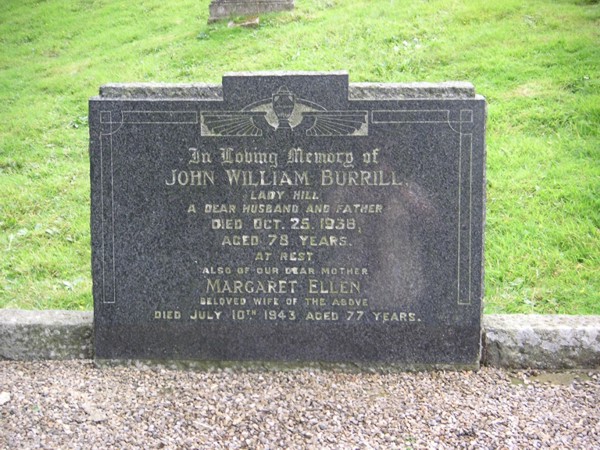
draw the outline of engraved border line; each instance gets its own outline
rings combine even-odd
[[[101,123],[110,125],[109,133],[100,133],[100,163],[101,196],[102,218],[102,271],[103,275],[102,294],[103,304],[116,304],[115,270],[114,255],[114,191],[113,166],[113,143],[112,136],[121,126],[120,121],[118,129],[113,129],[113,124],[118,123],[112,121],[112,111],[100,111]],[[110,153],[110,170],[111,182],[110,186],[111,194],[111,219],[112,223],[111,228],[112,239],[113,267],[113,297],[112,301],[106,299],[106,277],[105,273],[106,269],[105,227],[105,223],[104,216],[105,212],[104,173],[104,138],[108,137],[108,146]],[[108,116],[108,121],[103,120],[103,116]]]
[[[371,110],[371,122],[374,123],[436,123],[460,123],[455,121],[451,122],[450,119],[450,110]],[[375,120],[375,113],[446,113],[446,119],[424,120],[386,120],[388,121],[380,120]]]
[[[462,131],[463,123],[473,123],[473,110],[460,110],[460,141],[461,151],[462,153],[463,136],[468,139],[469,147],[469,223],[468,246],[468,297],[466,301],[461,300],[460,295],[460,289],[459,292],[458,305],[471,305],[472,295],[471,288],[472,290],[472,193],[473,171],[473,144],[472,133],[463,133]],[[469,119],[463,120],[463,113],[468,113]],[[459,235],[460,233],[460,221],[459,223]]]
[[[472,271],[471,264],[472,242],[472,155],[472,133],[462,133],[462,123],[472,123],[473,119],[473,110],[460,110],[458,121],[450,121],[450,110],[423,110],[371,110],[371,123],[445,123],[455,132],[459,134],[458,182],[458,208],[457,276],[457,304],[462,305],[471,305],[471,287]],[[462,301],[460,295],[461,281],[460,277],[461,269],[461,222],[462,218],[461,209],[462,179],[462,159],[463,135],[469,139],[469,219],[468,265],[469,267],[468,271],[469,289],[467,302]],[[435,114],[445,113],[445,120],[441,119],[423,120],[376,120],[375,116],[379,113],[437,113]],[[469,120],[463,120],[463,113],[469,113]],[[459,130],[454,128],[453,124],[459,124]]]
[[[131,110],[126,111],[122,111],[122,123],[131,124],[198,124],[198,111],[163,111]],[[132,115],[136,114],[146,114],[150,116],[161,114],[168,114],[173,116],[180,115],[192,115],[193,117],[192,121],[152,121],[154,120],[146,121],[130,120]]]
[[[112,137],[116,132],[120,130],[123,124],[198,124],[198,111],[138,111],[130,110],[128,111],[121,111],[121,122],[112,122],[112,111],[100,111],[100,123],[110,125],[110,133],[100,133],[100,182],[101,186],[102,226],[102,259],[103,285],[102,292],[103,304],[116,304],[116,280],[115,245],[114,222],[115,218],[114,211],[114,176],[113,153],[113,141]],[[104,217],[105,204],[104,199],[104,178],[103,155],[104,151],[103,140],[105,136],[109,137],[110,157],[110,168],[111,182],[110,186],[111,194],[111,214],[112,224],[111,231],[113,244],[112,249],[113,256],[112,261],[113,271],[112,275],[113,281],[113,297],[112,301],[107,301],[105,294],[106,283],[105,282],[105,253],[104,232],[105,228]],[[173,115],[189,114],[193,115],[195,121],[170,121],[166,122],[156,121],[130,121],[126,120],[128,113],[140,113],[154,115],[167,113]],[[103,120],[103,115],[108,115],[108,121]],[[113,124],[119,124],[118,128],[114,129]]]

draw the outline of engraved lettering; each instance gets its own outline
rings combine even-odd
[[[188,165],[195,164],[208,164],[212,163],[212,157],[210,153],[206,152],[202,152],[202,153],[196,148],[191,147],[193,148],[188,148],[191,153],[191,158],[188,163]]]
[[[326,306],[326,299],[324,298],[316,298],[318,297],[312,298],[307,298],[309,297],[305,298],[306,305],[311,306],[316,306],[320,307],[322,306]]]
[[[293,200],[319,200],[319,196],[317,192],[313,191],[294,191],[293,196]]]
[[[346,320],[352,320],[357,321],[361,320],[364,316],[364,311],[359,311],[347,311],[346,314]]]
[[[400,180],[395,171],[338,171],[326,169],[321,171],[321,186],[400,186],[404,184]]]
[[[304,267],[286,267],[285,269],[285,273],[288,274],[310,275],[314,275],[315,273],[315,269],[311,267],[306,268]]]
[[[281,252],[280,255],[280,260],[283,261],[310,261],[312,260],[313,252]]]
[[[215,230],[217,229],[236,230],[242,229],[242,219],[216,219],[212,219],[211,224],[211,228]]]
[[[242,214],[269,214],[292,213],[297,213],[299,210],[298,205],[292,204],[244,204],[242,207]]]
[[[214,311],[198,310],[194,310],[190,316],[191,321],[192,320],[205,320],[209,321],[216,320],[220,320],[221,315],[223,311]]]
[[[360,293],[361,289],[360,281],[332,281],[330,280],[326,281],[314,279],[309,279],[308,281],[309,293],[314,294],[345,294]]]
[[[274,200],[276,199],[281,200],[285,193],[285,191],[252,191],[250,194],[250,200]]]
[[[254,218],[253,221],[253,228],[258,230],[262,229],[266,230],[270,230],[272,229],[277,230],[281,229],[281,219],[272,219]]]
[[[306,208],[306,213],[312,213],[316,214],[329,213],[331,209],[330,205],[326,204],[308,204]]]
[[[180,311],[176,310],[156,310],[154,313],[154,319],[163,320],[178,320],[182,317]]]
[[[205,213],[225,213],[232,214],[236,212],[236,205],[232,204],[206,204],[205,207]]]
[[[226,274],[231,274],[233,270],[229,267],[222,267],[218,266],[216,267],[210,266],[212,267],[205,267],[202,269],[202,273],[205,274],[215,274],[219,275]]]
[[[307,186],[311,185],[308,172],[292,171],[294,172],[278,171],[267,171],[261,170],[257,171],[234,169],[225,170],[229,185],[250,186]]]
[[[332,306],[357,307],[369,307],[368,299],[364,298],[334,298],[331,303]]]
[[[339,321],[339,313],[331,311],[326,311],[324,312],[320,311],[311,311],[306,313],[305,320],[322,321]]]
[[[381,312],[371,311],[372,314],[376,321],[387,322],[414,322],[421,320],[417,318],[415,313],[401,312],[389,312],[387,311]]]
[[[336,213],[341,214],[352,214],[356,213],[365,214],[378,214],[383,212],[383,205],[379,204],[341,204],[336,206]]]
[[[231,148],[220,148],[221,154],[222,164],[253,164],[268,165],[272,168],[278,167],[278,154],[275,152],[270,152],[250,151],[245,149],[242,151],[236,151]]]
[[[343,236],[336,236],[330,235],[321,237],[312,235],[310,236],[304,235],[300,235],[299,238],[303,246],[316,247],[343,247],[348,245],[347,237]]]
[[[267,274],[267,275],[271,274],[271,275],[275,274],[279,274],[279,268],[277,267],[258,267],[255,269],[257,274]]]
[[[325,275],[368,275],[368,268],[359,268],[349,267],[351,268],[343,267],[338,268],[336,267],[321,267],[321,273]]]
[[[177,185],[184,186],[198,186],[215,185],[215,178],[214,171],[200,170],[181,170],[173,169],[171,172],[171,179],[165,180],[165,184],[169,186]]]
[[[247,298],[233,297],[200,297],[199,301],[200,305],[207,306],[233,306],[231,305],[238,306],[244,306],[247,302]]]
[[[259,237],[255,235],[235,235],[231,236],[224,236],[222,242],[222,246],[255,246],[259,245]]]
[[[259,306],[278,306],[280,305],[279,300],[278,298],[272,298],[268,297],[270,298],[255,298],[253,299],[254,305]]]
[[[299,148],[293,148],[288,151],[288,157],[287,164],[314,164],[318,165],[327,164],[340,164],[344,167],[349,168],[354,166],[354,160],[353,153],[348,151],[346,152],[309,152]]]
[[[257,252],[256,256],[255,257],[255,261],[269,261],[272,254],[271,252]]]
[[[206,292],[210,293],[225,294],[278,294],[295,293],[298,281],[296,280],[284,280],[250,281],[236,280],[208,279],[207,282]]]

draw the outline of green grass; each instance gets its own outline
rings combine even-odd
[[[298,0],[294,12],[264,16],[258,29],[229,28],[224,24],[206,25],[209,0],[148,1],[105,0],[3,0],[0,11],[0,307],[91,309],[87,99],[96,94],[99,85],[109,82],[157,81],[164,82],[219,81],[223,72],[263,70],[349,70],[351,81],[471,81],[489,102],[486,261],[486,312],[516,312],[600,314],[600,6],[597,1],[537,0],[509,0],[482,2],[474,0]]]

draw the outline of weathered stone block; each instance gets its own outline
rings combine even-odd
[[[600,316],[536,315],[516,314],[512,315],[484,315],[485,341],[484,364],[495,367],[511,368],[562,369],[600,367]]]
[[[92,358],[92,311],[80,312],[55,310],[45,311],[16,310],[12,309],[0,309],[0,359],[17,360],[45,360],[84,359]]]
[[[209,7],[209,22],[239,16],[259,15],[265,13],[289,10],[293,10],[294,6],[294,0],[213,0]]]

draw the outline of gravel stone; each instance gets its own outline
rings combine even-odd
[[[0,395],[0,406],[1,406],[9,402],[11,398],[10,393],[6,392],[1,392]]]
[[[224,370],[198,372],[151,368],[116,367],[98,368],[89,360],[72,361],[0,362],[0,398],[7,399],[0,407],[0,448],[122,448],[299,449],[365,449],[544,448],[600,448],[600,376],[598,371],[552,373],[537,371],[512,372],[485,367],[478,372],[353,373],[305,369],[269,372]]]

